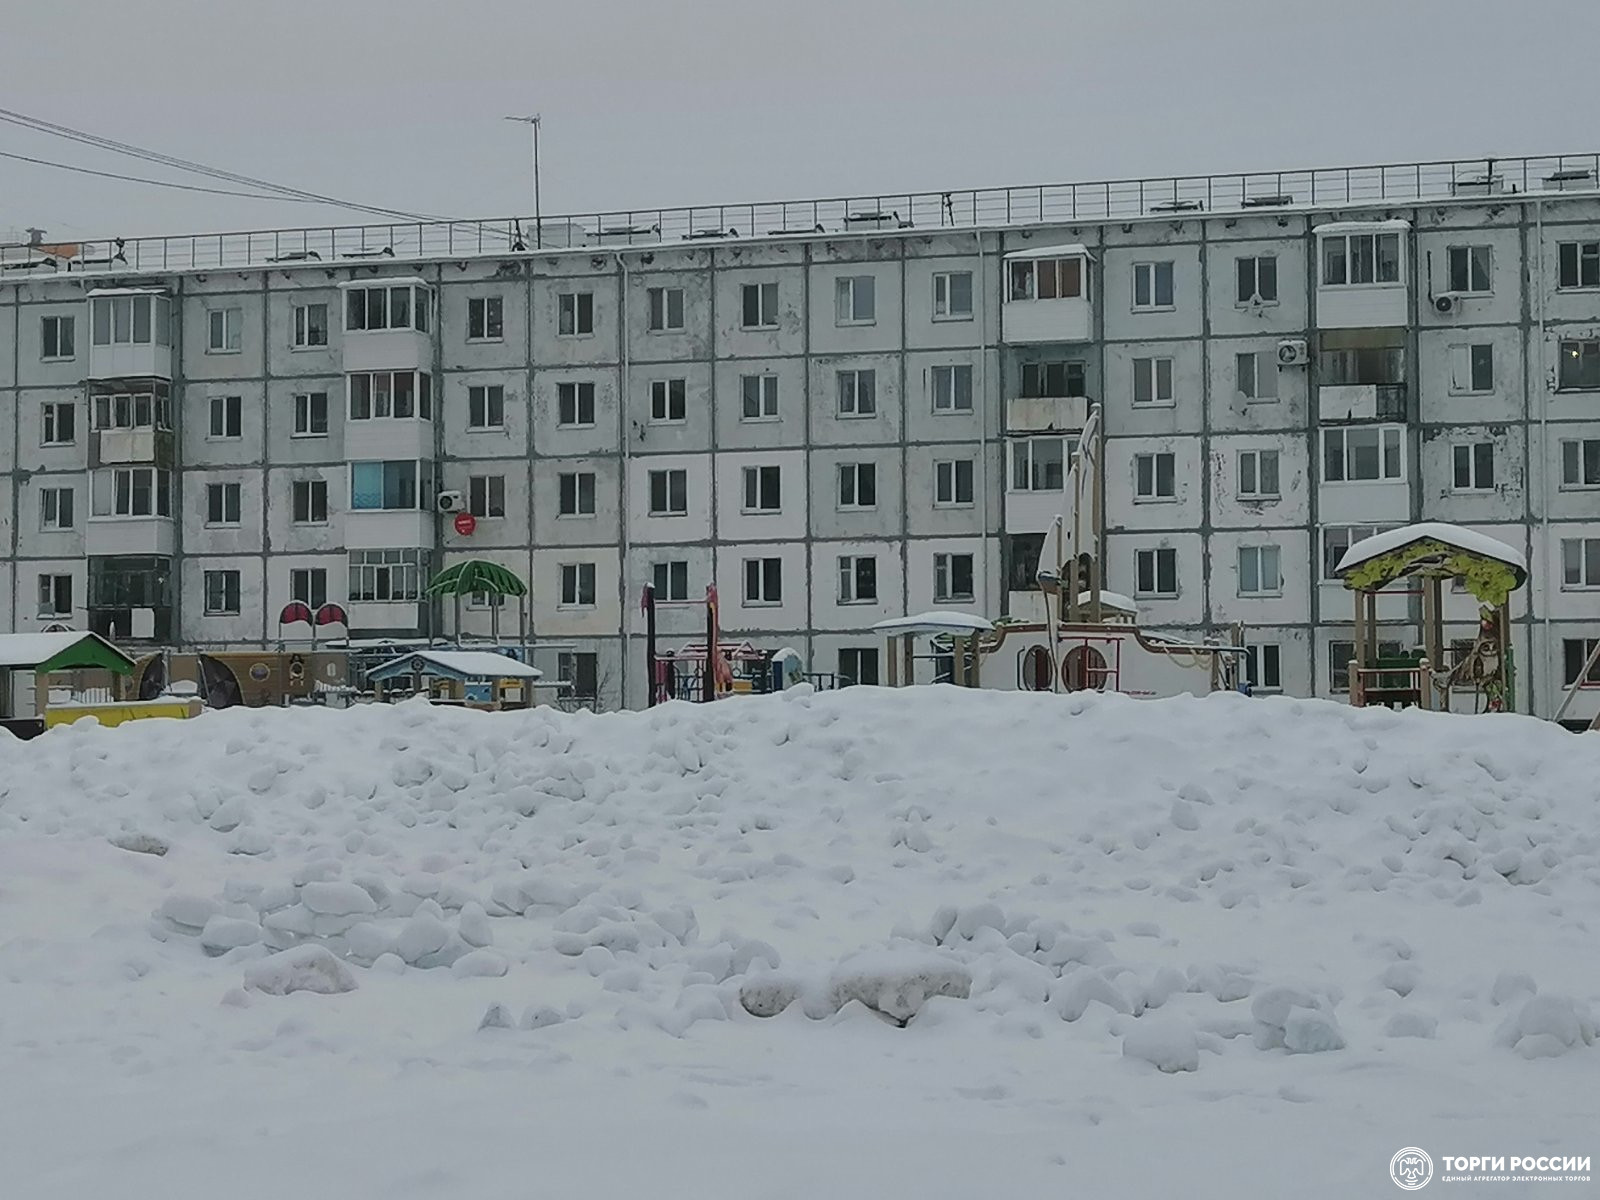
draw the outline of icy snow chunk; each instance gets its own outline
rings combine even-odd
[[[1143,1017],[1133,1023],[1123,1037],[1122,1055],[1126,1057],[1148,1062],[1164,1073],[1193,1072],[1199,1068],[1199,1048],[1195,1030],[1190,1023],[1180,1018],[1164,1015]]]
[[[306,883],[301,889],[301,901],[312,913],[333,916],[345,916],[371,914],[377,912],[377,906],[372,896],[357,884],[339,881],[315,881]]]
[[[283,951],[246,967],[244,974],[245,988],[273,995],[284,995],[298,991],[308,991],[321,994],[336,994],[355,990],[356,982],[351,971],[328,950],[322,946],[306,945]]]
[[[1295,1008],[1314,1009],[1318,1001],[1309,993],[1293,987],[1277,986],[1265,989],[1251,1003],[1251,1015],[1258,1022],[1281,1030],[1285,1025],[1290,1012]]]
[[[495,1029],[510,1029],[514,1027],[509,1010],[502,1004],[495,1003],[489,1006],[480,1021],[478,1027],[479,1031]]]
[[[388,952],[381,955],[372,962],[372,970],[376,973],[390,975],[399,975],[405,973],[407,966],[403,959],[392,952]]]
[[[830,975],[827,987],[828,1004],[835,1012],[854,1000],[902,1025],[910,1021],[928,997],[938,995],[968,999],[973,978],[967,968],[943,955],[926,950],[905,948],[862,953],[845,960]]]
[[[566,1019],[561,1013],[552,1007],[535,1005],[528,1007],[522,1015],[519,1026],[523,1030],[534,1030],[548,1027],[560,1023]]]
[[[1420,980],[1420,971],[1411,963],[1399,962],[1390,965],[1380,976],[1381,985],[1401,997],[1407,997],[1415,988]]]
[[[1393,1015],[1386,1024],[1385,1031],[1386,1036],[1394,1038],[1421,1038],[1426,1039],[1435,1037],[1438,1023],[1436,1018],[1416,1012],[1401,1012]]]
[[[1505,971],[1497,976],[1492,987],[1491,996],[1491,1003],[1497,1006],[1507,1005],[1523,995],[1534,995],[1537,991],[1537,987],[1530,975]]]
[[[486,947],[492,944],[493,939],[488,917],[484,907],[475,901],[468,901],[461,909],[458,920],[458,930],[463,940],[475,947]]]
[[[392,951],[395,939],[374,922],[363,922],[350,927],[344,934],[346,945],[352,958],[358,961],[372,963]]]
[[[248,919],[228,917],[219,914],[212,917],[207,921],[200,935],[201,946],[208,954],[219,955],[239,947],[253,945],[262,939],[262,930],[256,922]]]
[[[1594,1044],[1596,1036],[1596,1025],[1586,1005],[1565,996],[1544,994],[1529,997],[1516,1013],[1505,1021],[1495,1033],[1497,1044],[1515,1049],[1526,1058],[1550,1057],[1578,1046]]]
[[[742,1007],[753,1016],[764,1018],[773,1017],[787,1009],[801,994],[804,989],[799,980],[786,975],[768,974],[745,979],[740,985],[739,1000]]]
[[[1290,1010],[1283,1032],[1284,1046],[1292,1053],[1308,1053],[1334,1051],[1345,1048],[1345,1041],[1330,1011],[1298,1009]]]
[[[130,852],[161,856],[167,854],[170,848],[170,843],[164,839],[153,835],[135,832],[116,834],[109,838],[110,844],[117,848]]]
[[[453,962],[450,968],[453,975],[457,978],[476,978],[480,977],[495,978],[503,976],[507,973],[508,963],[505,957],[491,950],[475,949],[464,954]]]
[[[1185,831],[1193,831],[1199,829],[1199,820],[1193,806],[1189,803],[1182,799],[1175,799],[1172,804],[1170,815],[1171,822],[1177,829]]]
[[[175,926],[194,931],[201,931],[212,916],[217,913],[219,906],[216,901],[199,896],[179,894],[166,897],[158,910],[158,915]]]
[[[1075,1021],[1082,1017],[1090,1004],[1097,1001],[1123,1015],[1131,1015],[1133,1006],[1117,987],[1097,971],[1087,967],[1081,967],[1069,976],[1064,976],[1052,993],[1050,1003],[1060,1017],[1068,1021]]]
[[[409,919],[395,940],[393,950],[403,961],[414,965],[427,956],[443,949],[451,938],[451,930],[442,920],[430,914],[418,912]]]

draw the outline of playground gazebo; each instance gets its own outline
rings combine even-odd
[[[1351,545],[1337,564],[1335,574],[1355,596],[1354,656],[1349,665],[1349,697],[1352,705],[1396,704],[1448,711],[1454,690],[1469,690],[1479,698],[1485,711],[1510,711],[1514,706],[1515,673],[1510,642],[1509,595],[1528,580],[1527,560],[1521,552],[1499,540],[1455,525],[1431,522],[1404,526],[1377,534]],[[1420,583],[1421,653],[1385,658],[1378,649],[1377,594],[1403,578]],[[1457,580],[1479,604],[1477,631],[1467,652],[1447,656],[1443,620],[1443,584]]]

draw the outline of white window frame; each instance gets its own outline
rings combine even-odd
[[[75,528],[76,516],[76,489],[70,486],[49,486],[40,488],[40,532],[70,531]]]
[[[870,604],[878,603],[880,593],[876,555],[842,555],[837,557],[838,604],[843,605]],[[861,564],[871,562],[871,596],[861,595]]]
[[[504,386],[500,384],[468,385],[468,397],[467,432],[502,431],[506,428]]]
[[[743,584],[742,597],[742,607],[775,607],[782,604],[782,559],[777,557],[745,558],[742,563]]]
[[[1493,246],[1489,244],[1469,244],[1447,246],[1445,276],[1448,292],[1460,295],[1489,295],[1493,293]],[[1458,282],[1458,266],[1460,270],[1460,277],[1465,282]]]
[[[40,358],[42,362],[59,362],[70,361],[76,358],[76,339],[75,316],[68,314],[49,314],[41,318]],[[65,333],[66,351],[62,351],[63,333]]]
[[[1172,311],[1176,308],[1175,262],[1171,260],[1135,262],[1132,267],[1131,310],[1136,313]],[[1162,298],[1163,283],[1165,287],[1165,299]]]
[[[1252,501],[1273,501],[1281,499],[1281,453],[1279,449],[1265,448],[1239,449],[1236,458],[1236,499]],[[1271,490],[1267,490],[1265,481],[1267,461],[1272,464],[1271,472],[1273,479]]]
[[[320,526],[329,524],[329,494],[328,481],[323,478],[299,479],[291,481],[290,522],[296,526]],[[305,518],[300,517],[302,496],[304,500]]]
[[[595,313],[594,294],[590,292],[562,292],[557,294],[557,336],[564,338],[579,338],[595,336]]]
[[[933,555],[934,603],[971,603],[976,594],[976,571],[975,556],[970,552],[940,552]],[[958,560],[964,560],[968,586],[965,592],[957,588],[956,571]]]
[[[498,520],[506,517],[506,487],[504,474],[490,475],[470,475],[468,479],[467,510],[478,520]]]
[[[556,386],[557,394],[557,429],[587,429],[595,427],[597,410],[596,385],[591,381],[559,381]],[[570,421],[568,417],[568,397],[571,401]],[[587,420],[583,419],[587,406]]]
[[[346,393],[346,419],[350,421],[403,420],[432,420],[432,377],[429,372],[420,370],[374,370],[348,373],[345,377]],[[357,411],[357,380],[366,380],[366,411],[364,415]],[[402,391],[409,402],[409,411],[401,412]],[[405,390],[397,386],[402,379],[409,381]]]
[[[956,321],[970,321],[974,319],[974,276],[972,271],[941,271],[933,273],[933,304],[932,319],[937,322]],[[958,298],[955,294],[955,283],[956,279],[965,279],[965,308],[956,307]]]
[[[1045,436],[1011,439],[1009,490],[1013,492],[1057,492],[1064,491],[1069,465],[1076,446],[1063,436],[1047,435]],[[1040,456],[1036,451],[1052,443],[1060,447],[1060,462],[1061,482],[1051,487],[1045,474],[1054,465],[1050,455]]]
[[[597,498],[597,473],[592,471],[570,471],[558,473],[558,519],[587,519],[596,516]],[[587,507],[585,507],[584,479],[588,481]],[[569,486],[571,503],[567,504]]]
[[[1245,676],[1253,693],[1266,692],[1282,692],[1282,656],[1280,643],[1253,643],[1247,647],[1248,653],[1244,656]]]
[[[685,378],[653,379],[650,384],[650,425],[681,425],[687,422],[687,382]]]
[[[55,447],[76,445],[77,439],[76,405],[74,401],[44,401],[41,406],[41,416],[40,427],[41,447]],[[62,409],[70,414],[67,422],[71,427],[72,437],[64,439],[61,436],[61,427],[63,423],[60,416]]]
[[[781,467],[773,464],[758,464],[743,467],[741,473],[741,513],[748,515],[774,515],[782,512],[782,498]]]
[[[1558,341],[1558,358],[1555,389],[1559,392],[1586,392],[1600,390],[1600,338],[1569,338]],[[1572,383],[1564,382],[1564,369],[1568,356],[1578,360],[1578,371],[1581,376],[1584,360],[1589,360],[1594,376],[1591,380]]]
[[[1474,493],[1491,492],[1496,489],[1496,462],[1495,443],[1487,438],[1475,441],[1451,444],[1452,491],[1459,493]],[[1483,453],[1487,449],[1487,466]]]
[[[877,509],[877,489],[876,462],[849,462],[837,464],[836,483],[836,506],[839,511],[850,512],[873,511]],[[863,478],[868,481],[867,490],[872,494],[869,502],[861,502]]]
[[[1237,549],[1236,573],[1237,595],[1241,598],[1264,598],[1279,597],[1283,595],[1282,558],[1281,547],[1273,543],[1241,544]],[[1255,589],[1247,589],[1245,585],[1247,561],[1253,563],[1256,585]]]
[[[307,568],[292,568],[289,573],[289,599],[302,603],[315,610],[327,603],[328,592],[327,583],[328,573],[326,567],[311,567]]]
[[[328,392],[305,392],[295,394],[293,398],[294,412],[292,438],[325,438],[329,436],[329,422],[330,410]],[[317,402],[320,397],[321,405],[321,427],[317,429]]]
[[[1175,547],[1147,547],[1135,549],[1134,592],[1135,597],[1171,599],[1179,596],[1177,553]],[[1170,590],[1162,588],[1162,564],[1170,566],[1171,586]],[[1150,586],[1143,586],[1147,576]]]
[[[678,559],[653,562],[650,576],[656,602],[668,604],[680,604],[689,602],[689,564],[687,560]]]
[[[975,478],[976,471],[974,460],[968,459],[937,460],[934,464],[934,508],[970,508],[974,506],[976,489]],[[966,466],[967,499],[961,500],[961,469],[962,465]]]
[[[973,368],[970,363],[935,365],[930,370],[930,387],[933,413],[944,415],[962,415],[972,413],[974,408],[973,383]]]
[[[504,341],[504,297],[499,295],[469,296],[467,303],[467,330],[466,341],[470,343],[495,343]]]
[[[431,457],[426,459],[353,460],[348,464],[349,488],[349,511],[365,513],[431,511],[434,501],[434,463]],[[358,503],[357,494],[358,468],[376,467],[378,504]],[[394,491],[403,499],[409,494],[409,501],[392,505],[388,503],[392,495],[390,484],[391,478],[397,482]],[[363,469],[360,474],[371,474]]]
[[[421,599],[427,580],[427,552],[419,548],[352,549],[348,553],[349,579],[349,598],[352,603],[416,603]],[[379,588],[380,578],[384,586]]]
[[[1450,395],[1481,395],[1492,394],[1495,389],[1495,378],[1494,347],[1492,343],[1451,344],[1448,349],[1450,372]],[[1482,372],[1487,372],[1487,380],[1479,379]]]
[[[876,325],[876,277],[868,274],[837,277],[835,281],[835,321],[837,327]]]
[[[1171,451],[1149,451],[1133,455],[1134,479],[1134,499],[1136,503],[1171,503],[1176,501],[1176,454]],[[1167,467],[1166,490],[1162,490],[1161,468],[1163,464]]]
[[[1250,255],[1241,255],[1236,258],[1235,281],[1236,300],[1235,308],[1255,308],[1279,305],[1277,259],[1277,254],[1262,253]],[[1263,289],[1263,274],[1261,265],[1264,261],[1272,264],[1270,272],[1271,281],[1270,288]],[[1246,292],[1246,275],[1247,271],[1250,291]],[[1269,289],[1272,295],[1265,294]]]
[[[1006,303],[1065,300],[1070,299],[1087,300],[1089,296],[1090,271],[1088,258],[1081,256],[1068,256],[1059,258],[1019,259],[1007,263]],[[1072,291],[1064,291],[1063,280],[1070,283]]]
[[[854,686],[878,686],[881,680],[882,663],[878,647],[841,647],[838,652],[839,668],[837,682],[839,687]],[[861,677],[868,673],[862,669],[867,663],[871,664],[872,679],[863,684]]]
[[[1080,359],[1030,361],[1021,365],[1019,383],[1021,396],[1025,398],[1087,398],[1087,363]]]
[[[1557,288],[1564,291],[1577,290],[1591,290],[1600,288],[1600,241],[1577,241],[1557,243]],[[1569,259],[1572,270],[1568,272]]]
[[[1561,591],[1587,591],[1600,590],[1600,537],[1560,538]]]
[[[1132,405],[1141,408],[1175,407],[1175,360],[1169,356],[1147,357],[1136,357],[1131,360],[1132,378]],[[1145,397],[1141,399],[1141,391],[1145,392]]]
[[[92,297],[91,305],[91,345],[170,345],[171,302],[167,296],[155,294]],[[144,336],[140,337],[142,323]]]
[[[242,352],[243,309],[237,306],[207,309],[208,336],[206,354],[233,354]]]
[[[647,479],[648,495],[648,515],[652,517],[682,517],[688,514],[687,468],[661,468],[648,471]],[[656,482],[659,477],[664,493],[664,502],[659,508],[656,504]],[[675,482],[681,489],[681,507],[673,507]]]
[[[1321,578],[1324,583],[1339,583],[1335,568],[1345,552],[1358,542],[1394,527],[1390,524],[1338,523],[1323,526],[1320,531],[1319,543]],[[1335,533],[1341,534],[1339,538],[1333,539]],[[1334,548],[1338,548],[1338,554],[1333,553]]]
[[[209,528],[239,527],[242,523],[242,487],[240,483],[232,481],[207,482],[204,494],[206,507],[204,525]]]
[[[597,607],[596,563],[591,562],[565,563],[560,565],[560,592],[557,607],[561,609],[593,609]]]
[[[647,288],[648,321],[647,328],[649,332],[660,334],[680,333],[686,330],[684,287],[655,286]]]
[[[779,378],[776,374],[741,375],[741,421],[747,423],[770,422],[779,420]]]
[[[301,350],[324,349],[329,345],[329,317],[327,302],[294,303],[293,308],[291,343],[291,350]],[[317,332],[310,316],[315,309],[322,309],[320,340],[313,340],[313,334]]]
[[[1324,426],[1320,446],[1321,485],[1359,486],[1364,484],[1406,482],[1407,476],[1405,426],[1399,423]],[[1354,462],[1351,441],[1353,435],[1365,436],[1370,434],[1377,436],[1378,475],[1371,477],[1353,478],[1352,466]],[[1329,478],[1327,470],[1329,444],[1336,440],[1340,443],[1342,473],[1339,479]],[[1394,451],[1395,474],[1389,474],[1391,445]]]
[[[232,568],[223,568],[203,571],[203,616],[239,615],[241,608],[241,587],[240,570]],[[231,598],[228,592],[231,584]],[[217,590],[212,589],[215,583]]]
[[[346,332],[362,333],[401,330],[428,332],[432,290],[425,284],[403,281],[381,281],[346,289],[344,304],[344,327]],[[396,304],[396,300],[402,300],[403,310]]]
[[[242,439],[242,395],[211,395],[209,399],[209,413],[207,441],[237,441]]]
[[[1355,232],[1321,235],[1318,248],[1318,279],[1321,287],[1387,287],[1404,285],[1405,257],[1404,240],[1396,230],[1375,230],[1370,232]],[[1366,260],[1372,264],[1372,279],[1353,280],[1356,257],[1353,251],[1355,244],[1364,241],[1371,242],[1370,255]],[[1394,248],[1394,278],[1380,278],[1379,244],[1390,241]],[[1341,259],[1343,279],[1331,279],[1328,247],[1335,243],[1342,244]]]
[[[874,419],[879,415],[876,400],[876,370],[871,368],[842,369],[836,372],[836,392],[837,400],[836,415],[841,419]]]
[[[41,618],[72,618],[74,601],[74,577],[69,573],[38,574],[38,593],[36,599],[36,617]],[[64,607],[60,602],[63,590],[69,603]],[[60,586],[65,580],[65,587]]]
[[[1562,477],[1559,490],[1576,491],[1600,489],[1600,437],[1590,438],[1563,439],[1560,443],[1560,451],[1562,459]]]
[[[148,467],[116,467],[107,472],[109,486],[101,494],[107,498],[103,510],[91,484],[91,509],[94,516],[129,518],[171,517],[171,473],[165,469]],[[142,480],[150,500],[149,511],[138,511],[135,503],[136,483]],[[119,480],[127,480],[125,488],[119,485]]]
[[[1258,403],[1276,402],[1279,398],[1278,392],[1279,372],[1275,358],[1262,351],[1235,353],[1236,392],[1245,402]]]
[[[741,330],[775,330],[779,324],[778,301],[778,283],[774,281],[741,284]],[[747,319],[750,313],[750,300],[754,293],[757,323],[750,323]]]

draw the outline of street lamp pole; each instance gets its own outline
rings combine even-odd
[[[534,114],[527,116],[507,116],[506,120],[524,123],[530,126],[532,139],[532,156],[534,180],[535,218],[536,230],[536,248],[542,248],[542,219],[540,189],[540,165],[539,138],[541,122],[541,114]]]

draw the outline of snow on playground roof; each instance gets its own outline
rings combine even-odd
[[[1341,576],[1363,563],[1415,542],[1427,540],[1436,541],[1459,550],[1508,565],[1519,574],[1519,585],[1527,576],[1527,560],[1521,552],[1499,540],[1453,524],[1438,522],[1424,522],[1400,527],[1373,535],[1354,544],[1347,550],[1337,565],[1335,574]]]
[[[1071,243],[1069,244],[1054,244],[1009,252],[1003,257],[1007,260],[1020,260],[1079,256],[1092,258],[1093,256],[1084,243]]]
[[[917,615],[883,621],[873,625],[873,630],[890,636],[921,633],[962,635],[993,631],[994,625],[984,617],[962,612],[926,612]]]
[[[1410,229],[1410,222],[1402,219],[1390,219],[1388,220],[1355,220],[1326,223],[1315,227],[1313,232],[1318,235],[1349,233],[1365,233],[1387,231],[1402,231]]]
[[[487,651],[435,651],[427,650],[399,656],[384,663],[367,672],[368,679],[381,679],[410,673],[410,665],[413,659],[419,659],[439,670],[431,672],[424,669],[423,674],[443,673],[460,678],[512,678],[535,679],[541,678],[544,672],[506,656]]]
[[[1101,607],[1136,615],[1140,610],[1136,602],[1123,594],[1102,590],[1099,594]],[[1078,598],[1078,605],[1083,606],[1089,605],[1093,599],[1093,592],[1081,592]]]
[[[0,669],[32,670],[39,666],[49,664],[52,669],[101,666],[123,674],[131,671],[134,664],[132,659],[105,640],[92,632],[74,631],[0,635]]]

